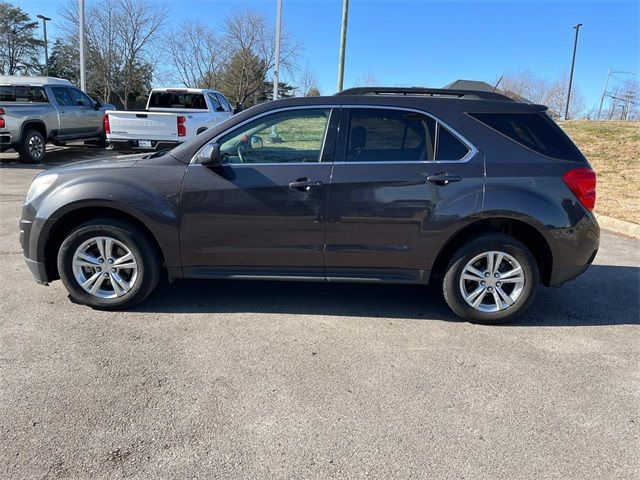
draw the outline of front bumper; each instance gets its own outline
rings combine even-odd
[[[45,264],[42,262],[38,262],[34,260],[24,257],[25,262],[37,283],[43,285],[48,285],[46,270]]]
[[[28,267],[38,284],[47,285],[49,280],[47,274],[46,266],[42,258],[38,258],[37,251],[37,242],[41,226],[37,219],[32,217],[30,208],[24,205],[22,218],[19,224],[19,238],[23,251],[23,257]]]

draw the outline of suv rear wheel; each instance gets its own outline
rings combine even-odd
[[[93,220],[78,227],[64,240],[58,254],[58,267],[61,279],[72,297],[79,303],[100,309],[110,310],[128,308],[144,300],[153,290],[158,282],[160,273],[160,259],[153,241],[145,231],[133,225],[115,220],[105,218]]]
[[[443,293],[446,301],[452,310],[461,317],[474,323],[491,324],[501,323],[511,320],[525,311],[534,298],[539,282],[539,270],[536,260],[528,248],[521,242],[507,235],[499,233],[492,233],[476,237],[460,249],[453,257],[448,265],[443,284]]]
[[[21,142],[17,149],[21,160],[26,163],[38,163],[44,160],[46,150],[46,142],[42,133],[34,129],[29,129],[24,132]]]

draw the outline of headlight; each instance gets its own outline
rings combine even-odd
[[[48,189],[50,188],[57,178],[58,174],[44,174],[46,175],[37,176],[31,184],[26,197],[25,204],[29,204]]]

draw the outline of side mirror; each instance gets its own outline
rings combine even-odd
[[[95,110],[99,110],[103,105],[100,101],[96,100],[94,104],[94,108]]]
[[[242,103],[241,102],[237,102],[235,107],[233,110],[233,114],[236,114],[244,110]]]
[[[208,167],[221,167],[222,165],[220,153],[220,148],[219,144],[216,143],[212,144],[207,144],[200,152],[197,157],[197,161],[201,164]]]
[[[263,138],[257,135],[253,135],[252,137],[251,135],[251,148],[254,149],[258,149],[263,147]]]

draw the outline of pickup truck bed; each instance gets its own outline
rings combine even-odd
[[[218,91],[202,89],[154,89],[150,94],[145,111],[107,111],[105,117],[105,129],[107,139],[116,151],[149,151],[173,147],[189,139],[207,129],[233,116],[233,111],[229,103]]]

